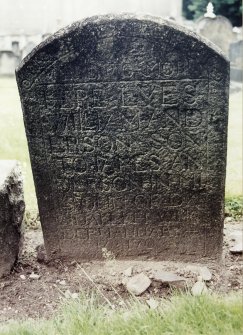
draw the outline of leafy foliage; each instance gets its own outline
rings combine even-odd
[[[241,0],[211,0],[214,6],[214,11],[216,15],[221,15],[227,17],[231,22],[233,26],[242,26],[242,4]],[[196,19],[203,15],[206,11],[207,3],[208,5],[209,0],[183,0],[183,11],[185,18],[190,20],[192,19]]]
[[[243,215],[243,197],[239,197],[241,196],[237,197],[227,197],[225,201],[225,211],[227,215],[232,217],[235,219],[240,219]]]

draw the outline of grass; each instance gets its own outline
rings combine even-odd
[[[174,295],[170,300],[160,299],[158,309],[151,309],[144,303],[139,302],[135,300],[129,302],[123,307],[112,309],[106,304],[98,303],[97,299],[93,296],[74,300],[71,302],[65,302],[63,308],[56,317],[50,320],[32,320],[21,322],[11,322],[8,324],[0,327],[0,335],[107,335],[200,335],[240,335],[243,331],[243,320],[242,299],[240,295],[236,294],[228,296],[204,295],[198,297],[194,297],[188,294],[182,295]]]
[[[18,159],[22,164],[24,176],[24,185],[27,208],[28,212],[35,212],[37,208],[35,192],[30,163],[21,109],[16,83],[14,78],[0,78],[0,132],[1,136],[0,153],[0,159]],[[242,194],[242,109],[242,92],[231,94],[230,99],[228,141],[227,174],[226,179],[226,195],[228,199],[233,198]]]

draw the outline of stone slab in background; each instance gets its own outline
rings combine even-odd
[[[229,62],[217,47],[192,32],[171,22],[148,16],[123,15],[119,16],[99,16],[75,23],[53,35],[37,47],[26,57],[17,70],[16,75],[22,104],[41,221],[47,254],[49,258],[100,259],[104,248],[117,258],[148,258],[174,260],[197,260],[220,259],[222,250],[224,209],[224,199],[229,79]]]
[[[233,28],[231,23],[226,17],[219,15],[214,18],[206,17],[200,17],[196,22],[196,32],[200,34],[205,37],[219,47],[227,56],[229,55],[230,45],[231,43],[235,42],[236,38],[237,38],[233,31]]]
[[[230,78],[233,82],[234,81],[242,83],[243,81],[243,69],[241,68],[237,68],[232,66],[230,70]]]
[[[0,277],[9,274],[20,253],[22,244],[22,223],[24,214],[25,206],[23,192],[23,184],[21,171],[19,163],[16,161],[4,160],[0,160],[0,252]]]
[[[234,43],[230,44],[230,46],[229,57],[231,62],[231,66],[241,69],[243,68],[243,41],[242,39]]]

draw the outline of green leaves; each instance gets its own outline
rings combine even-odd
[[[242,24],[242,19],[241,15],[242,5],[241,0],[210,0],[213,4],[214,8],[214,13],[217,15],[221,15],[227,17],[231,22],[233,26],[241,26]],[[183,3],[183,8],[184,16],[188,19],[196,19],[200,17],[201,16],[203,16],[206,11],[206,8],[208,4],[209,0],[184,0]]]

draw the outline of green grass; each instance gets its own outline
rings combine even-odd
[[[0,132],[1,136],[0,153],[0,159],[17,159],[22,163],[24,178],[25,197],[28,211],[33,212],[37,209],[35,192],[30,165],[27,143],[25,134],[21,109],[16,83],[14,78],[0,78]],[[230,96],[229,128],[228,135],[228,148],[227,167],[226,190],[226,194],[228,198],[231,198],[242,194],[242,93],[238,92]]]
[[[226,197],[225,202],[225,213],[236,220],[240,219],[243,215],[243,197],[241,196],[229,196],[231,197]]]
[[[66,302],[61,312],[53,319],[47,321],[43,320],[30,321],[11,323],[0,328],[0,335],[106,335],[173,335],[235,335],[242,334],[243,330],[243,322],[242,299],[240,295],[233,295],[221,297],[214,295],[205,295],[198,297],[183,294],[185,295],[174,296],[169,300],[160,300],[158,309],[153,310],[148,308],[147,304],[136,301],[133,301],[117,309],[112,309],[106,304],[97,303],[97,301],[94,297],[81,299],[70,303]]]

